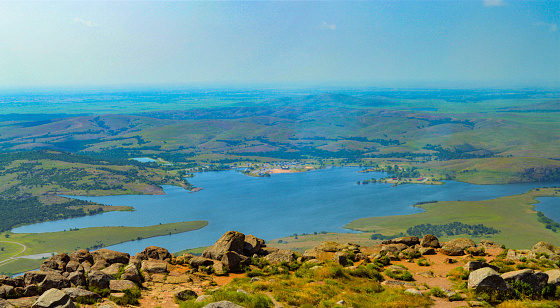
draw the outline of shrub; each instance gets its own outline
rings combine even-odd
[[[348,274],[355,277],[359,277],[364,278],[373,279],[377,281],[382,281],[383,279],[382,275],[370,264],[370,265],[366,266],[362,266],[362,265],[358,266],[355,270],[350,270],[349,269]]]
[[[409,271],[405,270],[398,270],[386,269],[384,272],[388,277],[399,280],[407,281],[411,281],[413,280],[413,276],[412,275]]]
[[[469,275],[469,272],[467,271],[462,267],[459,267],[452,269],[446,276],[450,278],[451,279],[460,280],[464,280],[468,279]]]
[[[431,265],[429,261],[425,258],[421,258],[417,260],[417,264],[420,266],[429,266]]]
[[[111,294],[110,289],[106,288],[102,289],[103,288],[100,288],[90,285],[88,288],[89,291],[99,294],[102,297],[106,297]]]
[[[430,289],[430,295],[441,298],[446,298],[447,296],[445,291],[438,287],[434,287]]]

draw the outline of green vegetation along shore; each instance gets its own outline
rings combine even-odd
[[[424,224],[443,225],[456,221],[471,225],[483,224],[483,226],[493,228],[500,231],[498,233],[482,235],[467,235],[475,240],[480,240],[484,238],[501,243],[509,247],[520,249],[529,248],[534,244],[536,238],[555,244],[560,243],[560,232],[547,229],[545,224],[539,220],[538,212],[534,210],[534,204],[539,202],[535,198],[553,196],[560,197],[560,188],[541,188],[531,190],[523,194],[503,197],[491,200],[477,201],[453,201],[426,203],[417,206],[423,208],[425,212],[410,215],[396,216],[363,218],[354,221],[345,226],[346,228],[389,236],[402,233],[406,234],[408,228]],[[464,234],[441,236],[442,241],[465,236]]]
[[[414,205],[422,208],[426,212],[408,215],[362,218],[347,224],[345,228],[361,231],[363,233],[332,233],[298,234],[270,241],[275,247],[302,252],[315,246],[324,241],[333,241],[355,243],[365,246],[369,246],[381,242],[382,239],[408,235],[407,230],[412,229],[416,231],[429,224],[435,226],[431,232],[453,225],[467,226],[471,228],[463,228],[465,233],[450,234],[444,233],[439,236],[440,240],[445,241],[466,236],[476,241],[487,239],[498,242],[515,249],[526,249],[531,248],[537,238],[558,245],[560,244],[560,229],[548,225],[552,222],[540,212],[535,211],[534,204],[538,203],[537,197],[560,197],[560,188],[541,188],[531,190],[526,193],[489,200],[477,201],[460,201],[430,202]],[[476,234],[473,230],[491,230],[483,234]]]
[[[20,257],[54,253],[71,252],[80,249],[96,249],[121,243],[153,237],[180,233],[199,229],[205,227],[208,223],[205,221],[188,221],[156,225],[144,227],[96,227],[57,232],[37,233],[3,233],[0,243],[0,273],[5,274],[19,273],[37,268],[43,260],[39,257],[39,259],[20,258]]]

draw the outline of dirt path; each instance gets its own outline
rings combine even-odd
[[[0,243],[8,243],[17,244],[23,247],[23,249],[19,252],[7,259],[0,261],[0,266],[7,264],[17,259],[17,256],[21,254],[26,251],[27,247],[23,244],[18,242],[6,241],[0,241]]]

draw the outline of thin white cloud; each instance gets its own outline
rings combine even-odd
[[[90,20],[85,20],[81,18],[75,17],[73,20],[73,24],[80,24],[90,28],[99,26],[94,22]]]
[[[334,24],[328,24],[327,22],[323,22],[323,24],[321,26],[322,29],[325,30],[332,30],[332,31],[336,30],[336,25]]]
[[[551,33],[554,33],[558,31],[558,25],[555,23],[538,22],[534,24],[535,26],[545,28]]]
[[[508,4],[503,0],[483,0],[485,6],[488,7],[495,7],[504,6]]]

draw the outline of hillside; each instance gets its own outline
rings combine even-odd
[[[324,242],[302,254],[270,247],[262,239],[230,230],[199,256],[188,254],[173,256],[164,248],[150,246],[133,256],[105,249],[90,252],[84,249],[68,254],[57,254],[44,261],[38,271],[31,271],[17,278],[1,277],[0,302],[5,307],[75,307],[74,302],[86,308],[133,306],[150,308],[161,307],[241,307],[252,308],[288,306],[307,307],[459,307],[471,306],[524,307],[557,307],[560,294],[559,248],[544,242],[538,242],[529,250],[517,251],[486,240],[477,244],[466,237],[442,243],[434,235],[395,238],[370,247],[347,243]]]

